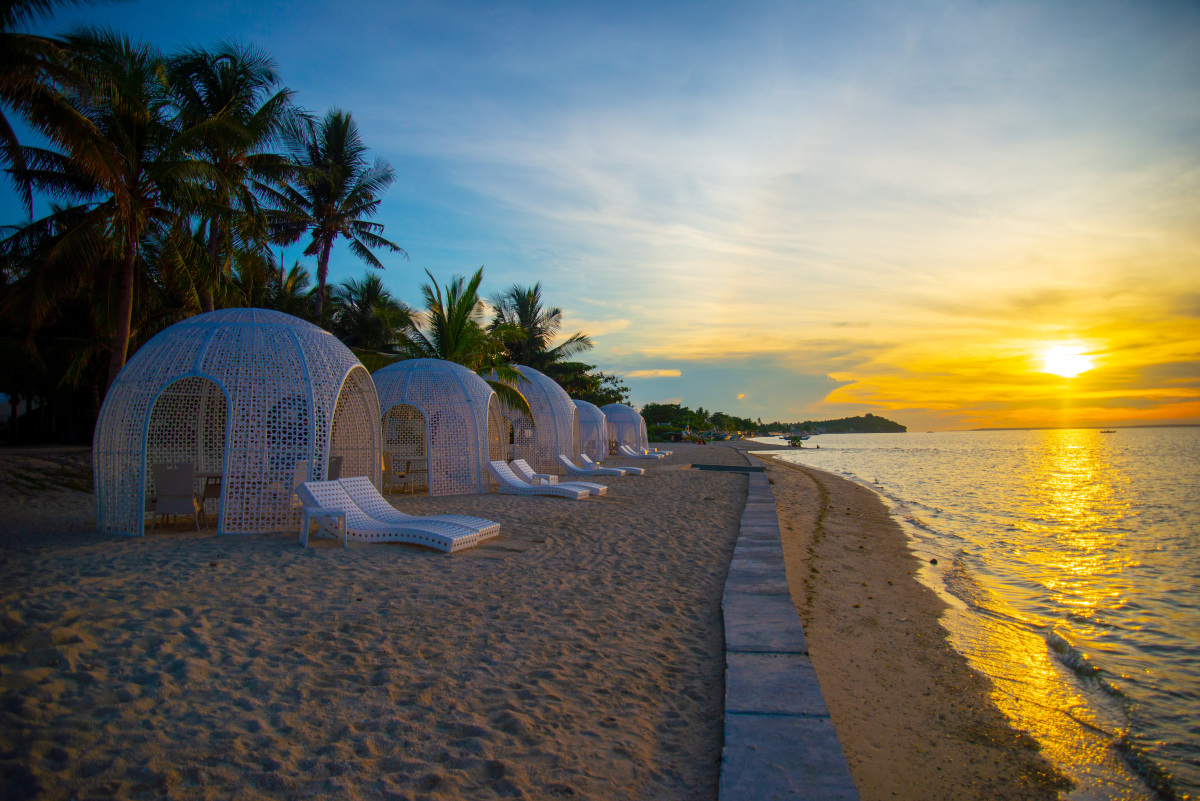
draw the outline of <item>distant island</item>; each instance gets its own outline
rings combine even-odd
[[[686,431],[727,435],[757,436],[772,433],[804,432],[811,434],[842,433],[906,433],[906,427],[893,421],[868,413],[861,416],[822,421],[789,422],[773,421],[765,424],[760,417],[756,420],[698,408],[694,410],[677,403],[649,403],[642,407],[641,412],[652,438],[670,439]]]
[[[905,433],[908,429],[903,425],[879,416],[868,413],[864,415],[825,421],[808,421],[796,425],[790,430],[797,430],[812,433],[831,434],[842,433]]]

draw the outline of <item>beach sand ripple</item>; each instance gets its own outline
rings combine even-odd
[[[715,798],[723,711],[723,640],[719,602],[745,496],[744,475],[682,470],[699,446],[685,446],[640,478],[608,478],[609,497],[578,502],[508,496],[396,497],[397,507],[413,513],[465,513],[499,521],[502,536],[454,556],[398,544],[341,546],[326,539],[300,550],[293,534],[224,536],[190,530],[190,519],[152,537],[125,539],[93,533],[91,497],[60,478],[49,486],[5,483],[0,502],[0,766],[3,798],[460,798]],[[742,457],[726,448],[705,448],[699,461],[739,464]],[[5,456],[0,474],[25,470],[18,457]]]

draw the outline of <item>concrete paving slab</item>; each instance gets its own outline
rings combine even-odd
[[[807,654],[804,632],[790,596],[771,594],[732,592],[727,587],[722,604],[724,614],[727,651],[798,653]]]
[[[833,727],[828,719],[788,716],[726,714],[726,744],[723,750],[719,797],[722,801],[769,801],[775,799],[810,799],[814,801],[856,801],[858,795]]]
[[[726,583],[726,590],[730,592],[736,592],[752,594],[770,594],[790,596],[790,590],[785,573],[781,571],[770,573],[752,573],[748,572],[730,573]]]
[[[726,657],[726,713],[790,714],[807,716],[828,717],[829,713],[816,674],[809,657],[795,654],[728,653]]]

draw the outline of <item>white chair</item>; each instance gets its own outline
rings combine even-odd
[[[193,515],[195,519],[196,530],[200,531],[200,520],[202,513],[202,505],[195,491],[194,464],[189,461],[179,463],[155,463],[151,467],[155,488],[155,495],[152,502],[151,535],[158,516]]]
[[[604,468],[585,454],[580,453],[580,465],[585,470],[621,470],[625,475],[636,476],[641,476],[645,475],[645,469],[633,467],[611,468]]]
[[[532,485],[545,484],[564,486],[577,486],[588,490],[590,494],[600,496],[605,495],[608,487],[590,482],[575,481],[559,483],[556,475],[535,473],[530,465],[523,459],[516,459],[510,462],[510,466],[518,477]]]
[[[411,494],[413,490],[413,481],[407,460],[404,471],[397,474],[395,470],[395,463],[391,453],[383,452],[382,490],[386,494],[390,488],[398,488],[402,489],[407,486]]]
[[[668,454],[662,453],[639,453],[635,451],[627,445],[621,444],[618,448],[618,455],[628,458],[641,459],[663,459]]]
[[[419,524],[430,523],[442,523],[469,530],[477,534],[481,540],[490,538],[499,534],[500,524],[485,519],[463,515],[439,515],[417,516],[406,514],[394,508],[376,489],[366,476],[338,479],[338,481],[352,500],[368,515],[383,522],[406,524],[414,522]]]
[[[626,475],[626,470],[622,468],[607,468],[603,467],[581,468],[577,466],[565,455],[559,453],[558,458],[559,463],[564,467],[569,475],[588,476],[606,475],[615,476],[622,476]]]
[[[488,461],[488,467],[489,471],[498,484],[500,493],[505,494],[536,495],[551,495],[565,497],[577,500],[581,500],[589,496],[590,490],[567,484],[559,484],[532,485],[520,479],[504,461]]]
[[[338,481],[325,481],[321,482],[306,482],[296,491],[304,506],[301,523],[301,543],[306,545],[311,521],[332,518],[344,520],[343,543],[348,539],[371,542],[400,542],[426,546],[450,553],[476,545],[481,538],[477,533],[463,527],[439,522],[426,522],[416,518],[402,522],[387,522],[372,517],[357,505]]]
[[[543,484],[558,484],[558,477],[552,474],[536,473],[525,459],[513,459],[509,463],[515,474],[528,483],[536,485]]]

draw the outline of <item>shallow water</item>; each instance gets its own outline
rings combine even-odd
[[[1200,793],[1200,613],[1200,428],[1153,429],[1020,431],[818,436],[783,457],[865,482],[890,501],[921,556],[940,560],[924,578],[953,601],[944,619],[954,645],[996,682],[995,700],[1016,723],[1039,739],[1046,753],[1077,780],[1071,799],[1196,798]]]

